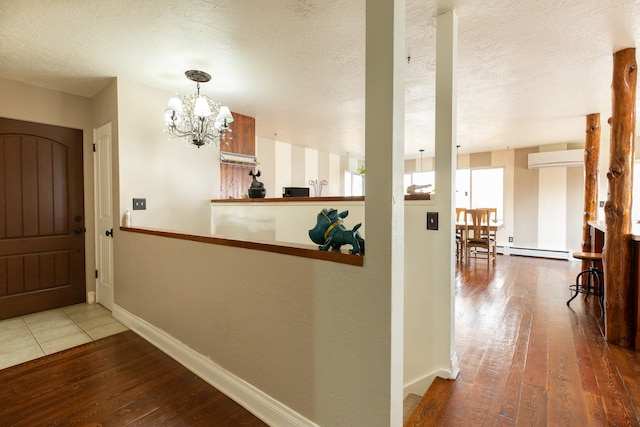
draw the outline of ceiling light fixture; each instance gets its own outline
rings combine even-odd
[[[205,95],[200,95],[200,84],[210,81],[211,77],[208,73],[197,70],[190,70],[185,72],[187,78],[197,83],[197,91],[195,95],[175,97],[170,99],[165,111],[165,118],[166,130],[172,137],[183,138],[190,144],[200,147],[205,144],[218,146],[221,140],[225,138],[227,132],[231,132],[229,125],[234,119],[228,107],[214,101]]]

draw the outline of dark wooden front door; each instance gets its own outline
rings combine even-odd
[[[8,318],[85,301],[85,232],[83,174],[83,131],[53,126],[0,118],[0,319]]]

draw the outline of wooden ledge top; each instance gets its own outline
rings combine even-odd
[[[633,241],[640,242],[640,221],[633,221],[632,223],[630,236]],[[598,221],[588,221],[588,224],[592,227],[606,234],[607,228],[606,223],[603,219]]]
[[[211,200],[211,203],[276,203],[299,202],[344,202],[363,201],[366,199],[362,196],[354,196],[352,197],[293,197],[271,198],[225,199],[215,199]]]
[[[330,197],[286,197],[278,198],[230,199],[215,199],[211,200],[211,203],[221,204],[224,203],[279,203],[302,202],[365,202],[365,196],[350,196],[350,197],[334,196]],[[431,194],[425,194],[423,195],[417,194],[405,195],[405,201],[418,201],[416,200],[426,201],[431,200]]]
[[[321,251],[314,245],[306,245],[289,243],[246,241],[210,236],[190,234],[164,230],[146,228],[122,227],[118,228],[123,231],[157,236],[190,241],[256,250],[328,261],[357,266],[363,266],[364,260],[364,256],[350,254],[347,250],[341,251]]]

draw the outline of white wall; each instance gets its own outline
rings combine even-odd
[[[335,208],[339,212],[348,211],[348,215],[344,221],[344,226],[348,229],[352,229],[358,223],[362,224],[358,231],[364,238],[366,234],[366,225],[364,221],[364,202],[334,201],[328,203],[320,201],[286,202],[263,202],[257,203],[226,201],[222,203],[211,203],[211,232],[217,236],[241,240],[260,241],[314,245],[307,232],[315,226],[317,216],[323,208]]]
[[[553,250],[562,250],[566,249],[566,222],[562,219],[566,218],[566,187],[567,183],[566,174],[566,168],[543,168],[539,170],[539,186],[547,191],[541,191],[538,207],[538,222],[545,225],[538,228],[538,247]],[[554,151],[566,149],[566,145],[556,147],[555,145],[547,147],[540,147],[540,151]]]
[[[266,192],[265,198],[281,197],[281,192],[276,185],[276,177],[272,174],[263,174],[262,170],[275,170],[276,166],[276,153],[275,149],[276,141],[269,139],[257,137],[256,144],[256,155],[259,160],[258,170],[260,170],[261,174],[260,180],[264,185]]]
[[[457,169],[500,167],[504,169],[504,207],[503,218],[504,226],[497,234],[498,246],[509,246],[547,250],[575,251],[580,249],[582,221],[584,174],[581,168],[554,167],[531,170],[527,168],[527,153],[548,150],[552,151],[579,148],[579,144],[561,144],[521,149],[457,155]],[[601,143],[600,166],[600,200],[606,200],[606,166],[602,166],[609,160],[602,160],[609,143]],[[415,168],[415,159],[405,161],[405,168]],[[430,158],[423,163],[430,164],[434,160]],[[598,216],[604,218],[601,207]],[[514,242],[508,242],[509,237],[514,237]]]
[[[291,184],[287,186],[298,187],[308,187],[308,181],[306,181],[306,158],[305,156],[306,152],[306,148],[301,146],[295,145],[291,145],[291,161],[290,165],[291,171]]]
[[[412,393],[423,394],[436,375],[447,377],[450,373],[450,357],[447,346],[449,330],[441,326],[441,319],[448,316],[449,296],[445,288],[428,279],[439,266],[442,261],[441,249],[432,237],[432,232],[426,230],[425,212],[437,209],[434,201],[407,201],[405,205],[404,226],[405,257],[404,266],[404,311],[405,315],[404,332],[404,362],[403,385],[405,394]],[[219,236],[242,240],[287,242],[297,244],[313,245],[307,231],[314,226],[316,214],[327,205],[321,202],[254,203],[227,201],[212,204],[212,232]],[[349,214],[345,221],[345,227],[350,228],[361,222],[360,234],[366,239],[366,223],[364,219],[364,202],[342,202],[331,202],[331,206],[341,211],[348,210]]]
[[[409,159],[405,161],[405,173],[420,172],[427,172],[436,170],[435,169],[434,157],[429,157],[423,156],[423,158]]]
[[[323,190],[323,195],[343,195],[344,191],[342,183],[343,179],[343,172],[340,167],[340,156],[332,153],[328,155],[329,165],[327,169],[326,173],[321,176],[327,176],[328,183],[328,187]]]
[[[576,148],[575,144],[555,144],[534,149],[516,149],[516,167],[514,173],[514,226],[513,230],[514,242],[511,246],[556,251],[573,251],[580,250],[582,237],[582,220],[584,185],[584,170],[578,167],[559,167],[528,170],[526,163],[529,152],[562,150]]]
[[[132,209],[132,198],[146,198],[147,209],[132,211],[132,225],[190,233],[209,234],[210,226],[210,200],[219,198],[220,179],[219,148],[214,146],[195,147],[180,139],[169,139],[164,130],[164,121],[161,112],[172,94],[134,82],[118,79],[118,85],[120,189],[119,199],[120,207],[120,219],[126,208]]]
[[[491,152],[491,167],[503,167],[503,178],[504,182],[503,195],[503,209],[502,216],[505,227],[497,232],[497,245],[508,246],[513,245],[508,241],[508,237],[514,235],[514,193],[516,190],[514,187],[514,150],[503,150]]]
[[[120,231],[115,241],[115,305],[161,330],[297,413],[322,425],[376,425],[389,418],[389,294],[370,269],[265,252],[183,241]],[[162,131],[162,114],[158,114],[158,126],[148,120],[164,107],[168,94],[123,80],[118,87],[120,123],[119,147],[121,206],[122,211],[133,197],[147,197],[148,210],[144,216],[134,212],[134,224],[196,232],[195,225],[183,223],[182,218],[199,218],[197,206],[200,202],[206,205],[208,235],[211,193],[219,184],[212,175],[219,175],[215,150],[195,149],[179,141],[168,141]],[[181,207],[184,203],[194,212],[188,213]],[[376,272],[385,267],[377,264]],[[292,150],[292,163],[296,157]]]
[[[318,180],[318,161],[319,159],[318,150],[313,149],[309,148],[305,148],[304,153],[305,154],[304,161],[305,168],[304,173],[305,174],[303,187],[310,186],[309,182]],[[316,197],[319,195],[315,194],[313,187],[310,191],[310,197]],[[325,162],[329,159],[325,156],[324,158]]]
[[[313,187],[309,184],[309,180],[316,181],[326,180],[328,184],[322,188],[322,196],[344,196],[343,185],[343,175],[345,170],[349,170],[353,165],[353,171],[357,173],[357,160],[341,162],[345,158],[333,153],[324,152],[284,142],[260,137],[257,142],[257,153],[260,169],[262,174],[261,178],[267,190],[266,198],[282,198],[282,187],[305,187],[310,189],[309,196],[315,197]]]
[[[451,356],[448,345],[451,331],[448,326],[452,308],[449,299],[448,287],[433,280],[433,276],[447,261],[440,246],[434,238],[436,232],[426,230],[426,211],[443,212],[442,208],[433,201],[413,201],[405,203],[405,255],[404,259],[405,279],[404,312],[404,393],[423,394],[436,376],[447,378],[451,376]]]
[[[566,224],[563,220],[566,216],[566,170],[563,168],[547,168],[539,170],[539,184],[541,188],[551,189],[555,188],[560,191],[546,191],[539,200],[538,211],[538,218],[539,224],[545,224],[538,229],[538,247],[551,250],[562,250],[566,249]]]
[[[393,170],[397,175],[394,181],[401,182],[402,166],[398,156],[403,147],[380,143],[390,140],[390,129],[395,128],[394,141],[402,132],[390,113],[403,106],[394,103],[387,86],[395,84],[395,96],[403,93],[401,73],[394,79],[382,71],[377,85],[367,85],[367,104],[379,108],[369,113],[368,127],[382,125],[384,132],[370,132],[376,136],[366,143],[377,151],[370,157],[377,166],[371,176],[381,189],[366,201],[367,220],[374,228],[363,267],[225,246],[184,241],[123,231],[114,241],[117,290],[115,304],[179,341],[293,411],[319,425],[347,425],[351,426],[400,425],[402,414],[402,280],[402,239],[393,243],[392,234],[402,219],[402,204],[392,205],[392,188],[388,176]],[[165,106],[166,98],[159,92],[124,82],[118,91],[121,120],[132,114],[120,127],[119,150],[122,210],[130,197],[147,196],[150,208],[164,210],[180,203],[172,194],[157,192],[153,189],[176,181],[182,185],[180,177],[165,178],[161,176],[162,165],[176,163],[188,178],[208,181],[210,173],[219,174],[213,158],[207,162],[200,153],[182,145],[154,147],[162,142],[154,126],[147,121]],[[386,40],[385,45],[375,44],[377,55],[383,55],[374,70],[387,63],[390,53],[397,64],[404,64],[404,51],[393,52],[393,23],[403,27],[404,13],[394,19],[394,2],[368,2],[367,8],[368,36]],[[291,186],[304,186],[303,150],[291,146]],[[205,202],[208,214],[211,195],[196,182],[191,188],[183,187],[189,200]],[[139,113],[132,109],[144,109],[145,124],[138,123],[143,129],[134,129]],[[149,175],[139,172],[141,163],[149,164]],[[394,157],[382,150],[395,149]],[[402,2],[395,6],[402,12]],[[400,30],[398,39],[405,40]]]
[[[363,268],[311,259],[209,244],[183,241],[122,231],[114,242],[116,254],[116,304],[179,341],[301,416],[322,425],[379,425],[380,415],[377,410],[381,405],[379,382],[388,368],[377,356],[388,343],[380,337],[380,320],[381,302]]]

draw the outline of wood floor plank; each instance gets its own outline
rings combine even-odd
[[[465,405],[466,417],[466,422],[470,425],[487,425],[494,424],[498,418],[498,410],[495,405],[500,403],[496,400],[497,390],[486,387],[479,383],[472,383],[470,389],[469,394],[469,398]]]
[[[163,367],[153,358],[168,361],[168,357],[163,354],[146,354],[142,356],[138,356],[130,352],[125,364],[120,362],[110,368],[108,364],[104,364],[92,373],[86,374],[84,367],[73,368],[75,362],[68,362],[71,368],[58,373],[55,377],[59,385],[44,393],[38,393],[38,399],[31,399],[20,402],[14,401],[11,409],[7,410],[7,416],[11,418],[20,416],[27,420],[39,420],[53,422],[59,417],[59,407],[79,408],[75,411],[83,411],[97,400],[96,396],[111,396],[138,384],[149,380],[162,372]],[[74,411],[68,411],[65,416],[71,415]]]
[[[429,400],[424,400],[421,402],[420,409],[413,412],[404,425],[413,426],[427,426],[430,420],[435,421],[438,417],[438,415],[442,408],[442,403],[446,404],[456,385],[455,381],[448,380],[437,377],[433,382],[430,388],[430,392],[428,396],[424,396]]]
[[[69,417],[69,421],[81,425],[91,419],[106,419],[107,421],[102,423],[104,427],[109,426],[117,427],[117,424],[110,419],[111,417],[122,425],[127,425],[143,417],[152,411],[157,410],[159,405],[157,397],[161,394],[165,393],[174,385],[175,377],[175,370],[169,370],[160,373],[145,383],[121,392],[113,396],[108,396],[100,400]],[[152,395],[153,399],[147,398]]]
[[[57,426],[97,425],[110,426],[147,425],[227,425],[266,426],[266,424],[130,330],[113,336],[0,371],[0,394],[2,401],[0,408],[0,426],[32,426],[36,425]]]
[[[602,315],[597,299],[576,298],[568,308],[566,302],[570,296],[569,288],[580,269],[580,264],[564,261],[511,256],[499,256],[494,267],[487,268],[485,264],[460,264],[456,272],[456,350],[461,371],[447,397],[430,396],[430,389],[417,406],[416,411],[427,401],[432,408],[429,416],[405,427],[432,426],[470,426],[477,425],[500,426],[640,426],[640,355],[632,350],[609,345],[603,337]]]
[[[552,321],[549,345],[547,388],[550,401],[555,403],[548,407],[548,422],[552,425],[582,425],[588,424],[585,414],[586,409],[582,395],[582,384],[575,354],[573,339],[571,335],[559,332],[567,327],[562,321]]]
[[[530,337],[533,309],[530,304],[525,304],[520,312],[522,316],[518,319],[520,327],[516,339],[515,348],[507,376],[505,388],[501,398],[500,416],[516,421],[524,374],[526,363],[526,358]]]
[[[521,393],[517,414],[516,424],[520,426],[544,426],[548,425],[547,420],[547,406],[548,396],[545,389],[527,384],[522,384]]]
[[[603,407],[601,397],[600,395],[588,392],[585,392],[583,396],[587,413],[587,417],[590,426],[604,426],[608,425],[605,422],[607,418]]]
[[[613,363],[622,377],[623,385],[632,403],[631,407],[636,418],[640,419],[640,353],[627,348],[615,346],[609,346],[610,356],[613,359]]]
[[[611,356],[609,344],[605,341],[604,337],[592,335],[585,333],[585,336],[590,343],[589,348],[591,355],[591,359],[594,365],[594,371],[596,379],[599,385],[599,389],[602,400],[602,404],[607,420],[612,425],[638,425],[637,411],[633,407],[632,401],[625,387],[624,382],[614,358]],[[595,326],[593,325],[589,330],[593,333]]]
[[[0,400],[11,398],[15,404],[34,399],[41,394],[55,392],[57,387],[64,387],[71,382],[76,382],[88,377],[99,373],[108,368],[108,364],[103,362],[113,354],[117,354],[131,344],[127,341],[120,342],[111,337],[91,343],[90,348],[99,353],[99,356],[87,353],[82,347],[77,347],[46,357],[41,358],[11,368],[3,371],[3,386],[0,390]],[[138,347],[138,357],[142,357],[154,350],[153,346],[148,345],[144,351]],[[56,382],[52,383],[51,378],[56,378]]]
[[[575,347],[578,364],[581,373],[581,377],[584,391],[595,394],[599,394],[600,392],[592,361],[588,343],[583,329],[579,328],[576,321],[575,332],[574,330]]]
[[[470,395],[471,384],[455,380],[453,388],[451,389],[456,391],[452,392],[448,400],[442,407],[437,418],[428,420],[429,424],[425,425],[448,426],[462,426],[467,423],[465,406],[471,398]],[[410,427],[422,427],[424,424],[414,424]],[[433,404],[439,405],[438,401]]]

